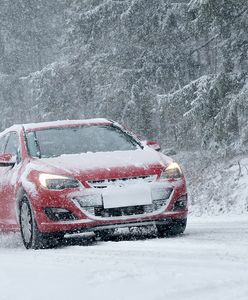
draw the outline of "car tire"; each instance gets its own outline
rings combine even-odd
[[[158,235],[159,237],[170,236],[174,236],[178,235],[183,234],[186,228],[187,222],[187,218],[184,219],[172,220],[172,222],[168,224],[156,224]]]
[[[37,226],[33,211],[26,195],[24,195],[20,203],[19,218],[20,227],[21,235],[23,243],[27,250],[28,249],[38,249],[47,248],[49,239],[48,236],[40,232]]]

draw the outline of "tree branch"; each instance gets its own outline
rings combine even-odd
[[[190,54],[191,55],[196,52],[205,47],[214,40],[220,35],[220,34],[221,33],[217,34],[208,40],[208,41],[196,48],[191,51]],[[226,24],[228,25],[232,23],[233,19],[239,18],[241,16],[248,10],[248,8],[246,8],[243,10],[238,14],[232,17],[230,21]]]

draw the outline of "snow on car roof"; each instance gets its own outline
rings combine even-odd
[[[30,131],[47,128],[53,128],[66,126],[81,125],[89,125],[112,124],[113,122],[104,118],[92,118],[94,119],[74,120],[63,120],[44,122],[35,123],[21,124],[15,124],[1,132],[0,135],[1,136],[11,131],[21,132],[20,131],[22,130],[23,126],[25,130]]]
[[[71,125],[84,125],[103,124],[111,124],[112,122],[104,118],[94,118],[94,119],[74,120],[62,120],[46,122],[35,123],[23,124],[23,126],[25,130],[29,130],[31,131],[37,129],[44,128],[57,127]]]

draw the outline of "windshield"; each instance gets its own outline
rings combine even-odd
[[[76,154],[90,152],[98,152],[119,151],[134,150],[141,147],[135,139],[118,128],[114,126],[106,125],[93,125],[89,126],[71,126],[56,128],[52,128],[34,131],[26,133],[28,150],[30,155],[34,157],[52,157],[59,156],[63,154]]]

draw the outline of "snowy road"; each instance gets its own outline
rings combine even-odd
[[[80,242],[75,239],[75,245],[48,250],[30,251],[24,250],[17,235],[0,235],[0,300],[9,300],[72,299],[131,299],[174,299],[199,299],[203,300],[222,299],[227,300],[248,299],[248,215],[239,217],[224,217],[194,218],[190,220],[186,232],[182,237],[158,239],[151,236],[146,239],[130,240],[130,236],[126,236],[123,241],[95,242],[88,241]]]

